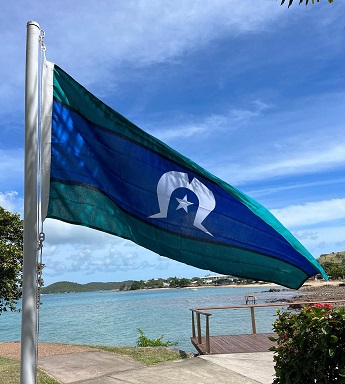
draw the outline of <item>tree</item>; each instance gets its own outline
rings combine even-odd
[[[163,288],[163,280],[161,279],[152,279],[148,280],[145,284],[146,287],[149,288]]]
[[[119,287],[119,291],[126,291],[128,289],[126,284],[124,283]]]
[[[292,4],[294,0],[289,0],[288,8],[289,7],[292,5]],[[281,5],[283,5],[284,4],[286,0],[281,0]],[[304,1],[304,0],[299,0],[299,4],[302,4]],[[306,6],[307,4],[308,6],[309,0],[305,0],[305,2]],[[328,0],[329,3],[331,3],[335,0]],[[312,0],[311,1],[314,5],[315,1],[315,0]],[[318,3],[319,1],[320,0],[316,0]]]
[[[322,266],[329,277],[335,279],[344,277],[344,268],[341,263],[328,262],[324,262]]]
[[[23,222],[20,218],[19,214],[14,214],[6,210],[0,206],[0,314],[5,311],[9,310],[13,311],[17,310],[15,306],[21,295],[22,268],[23,264]]]
[[[133,281],[131,285],[130,290],[136,290],[143,289],[145,288],[145,284],[143,280],[139,280],[141,281]]]
[[[185,278],[181,278],[179,281],[179,286],[182,287],[186,287],[190,285],[191,283],[190,279]]]

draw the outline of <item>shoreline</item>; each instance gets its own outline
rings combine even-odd
[[[298,289],[288,288],[284,286],[274,283],[260,283],[246,284],[218,285],[220,286],[214,285],[202,285],[198,286],[176,287],[150,288],[147,288],[135,290],[132,291],[147,291],[164,290],[187,289],[194,289],[217,288],[232,288],[236,289],[241,288],[246,288],[271,287],[283,290],[289,290],[299,292],[299,291],[311,286],[312,287],[337,286],[343,282],[345,285],[345,280],[333,280],[329,281],[321,280],[308,280]],[[124,292],[130,292],[128,291],[121,291]]]
[[[90,291],[73,291],[50,293],[41,293],[41,295],[60,294],[80,293],[93,292],[113,292],[122,293],[140,291],[146,291],[169,290],[183,289],[196,290],[210,288],[228,289],[251,288],[275,288],[281,290],[289,290],[298,292],[304,289],[309,286],[316,287],[321,287],[327,285],[337,286],[340,283],[344,283],[345,280],[334,280],[330,281],[320,280],[308,280],[298,289],[288,288],[284,286],[274,283],[269,282],[257,283],[238,284],[220,285],[203,285],[197,286],[175,287],[148,288],[139,289],[135,290],[123,290],[123,291],[111,289]]]
[[[212,285],[188,286],[186,287],[174,287],[152,288],[146,288],[142,289],[134,290],[131,292],[138,291],[144,291],[163,290],[169,290],[184,289],[195,290],[209,288],[232,288],[236,289],[240,288],[261,287],[279,287],[286,288],[284,287],[274,283],[254,283],[256,284],[228,285],[218,285],[220,286]],[[123,291],[125,292],[129,292],[130,290],[128,291]]]

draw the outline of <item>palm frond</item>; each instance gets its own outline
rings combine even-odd
[[[301,4],[305,2],[305,5],[308,5],[309,1],[310,0],[299,0],[299,4]],[[289,8],[292,4],[294,0],[289,0],[288,7]],[[279,5],[283,5],[286,1],[287,0],[281,0],[281,4]],[[312,4],[316,3],[315,2],[315,0],[311,0]],[[331,3],[335,0],[328,0],[329,3]],[[316,2],[318,2],[321,0],[316,0]]]

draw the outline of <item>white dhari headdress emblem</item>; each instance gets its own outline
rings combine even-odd
[[[172,193],[179,188],[185,188],[195,193],[198,198],[199,202],[198,210],[197,210],[193,225],[197,228],[212,236],[213,236],[202,224],[206,217],[214,210],[216,203],[213,192],[206,187],[202,182],[195,178],[190,183],[189,181],[187,173],[171,171],[162,175],[157,185],[157,194],[160,212],[148,217],[151,218],[166,218],[168,213],[168,209]],[[187,195],[182,199],[177,199],[179,203],[178,209],[182,208],[188,213],[188,206],[194,203],[188,202]]]

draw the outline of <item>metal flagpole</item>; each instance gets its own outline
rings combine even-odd
[[[37,249],[38,243],[37,214],[37,174],[38,152],[38,60],[40,27],[38,23],[30,20],[27,24],[26,67],[25,92],[25,150],[24,179],[24,238],[23,261],[22,306],[21,349],[21,365],[20,384],[36,384],[36,337],[37,315],[37,299],[36,295],[37,277]]]

